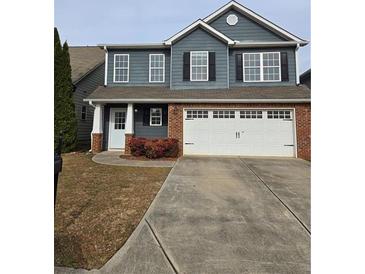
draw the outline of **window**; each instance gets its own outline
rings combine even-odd
[[[208,118],[208,111],[206,110],[188,110],[187,113],[187,117],[186,117],[187,119],[200,118]]]
[[[264,53],[262,54],[263,62],[263,80],[266,81],[280,81],[280,54],[278,53]]]
[[[253,82],[260,81],[260,66],[261,62],[260,61],[260,54],[244,54],[244,81],[247,82]]]
[[[165,55],[163,54],[150,54],[149,57],[149,82],[164,82],[165,80]]]
[[[213,118],[219,118],[217,119],[226,118],[235,118],[235,111],[224,110],[220,110],[218,111],[213,111]]]
[[[272,110],[267,112],[268,119],[291,119],[291,111],[287,110]]]
[[[128,82],[129,80],[129,54],[115,54],[114,57],[114,77],[113,81],[116,82]]]
[[[193,81],[208,81],[208,52],[206,51],[194,51],[190,52],[190,59],[191,57],[190,64],[191,64],[190,71],[190,80]]]
[[[161,126],[162,124],[162,108],[151,108],[150,111],[150,126]]]
[[[82,106],[81,111],[81,120],[86,120],[87,116],[87,107],[86,106]]]
[[[125,123],[126,113],[124,112],[115,112],[114,125],[114,129],[125,129]]]
[[[244,71],[244,82],[256,82],[277,81],[281,81],[280,52],[272,52],[268,53],[243,53]]]
[[[262,111],[252,110],[243,110],[245,111],[240,111],[240,118],[243,119],[262,119]]]

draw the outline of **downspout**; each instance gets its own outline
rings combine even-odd
[[[229,89],[230,85],[230,77],[229,64],[229,60],[230,62],[229,57],[229,47],[227,44],[227,89]]]
[[[299,85],[300,83],[299,68],[299,56],[298,52],[300,45],[298,42],[295,50],[296,69],[296,85]]]
[[[169,75],[170,79],[170,89],[172,89],[172,66],[173,50],[173,46],[171,43],[170,50],[170,77]]]
[[[108,51],[106,46],[104,46],[105,56],[105,71],[104,75],[105,73],[104,78],[104,86],[107,86],[107,80],[108,64]]]

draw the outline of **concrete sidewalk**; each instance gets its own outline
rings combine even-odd
[[[183,157],[175,165],[145,216],[126,244],[119,250],[107,264],[95,273],[299,273],[310,272],[310,235],[303,225],[283,203],[284,198],[279,200],[252,169],[253,163],[246,159],[214,157]],[[299,176],[299,180],[306,178],[302,183],[309,184],[306,167],[303,167],[303,178]],[[56,269],[56,273],[86,273],[84,272],[62,272],[66,269]],[[260,159],[259,158],[255,168],[257,172]],[[288,161],[302,161],[295,159],[288,159]],[[302,163],[297,163],[299,170]]]
[[[104,151],[102,152],[97,154],[91,159],[95,162],[101,164],[111,165],[122,166],[143,167],[173,167],[175,163],[175,161],[162,160],[133,160],[123,159],[119,157],[122,153],[121,151]]]

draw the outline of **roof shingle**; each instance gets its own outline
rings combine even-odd
[[[72,70],[72,82],[74,83],[84,76],[86,74],[95,68],[99,65],[104,62],[104,51],[96,46],[77,46],[73,47],[69,47],[70,61],[71,66]]]
[[[289,100],[306,101],[310,101],[310,91],[306,86],[300,85],[298,86],[261,87],[245,87],[226,89],[209,89],[175,90],[171,90],[167,87],[108,87],[100,86],[92,93],[87,98],[87,100],[108,101],[108,100],[115,101],[132,101],[134,100],[139,101],[148,100],[176,102],[186,100],[196,100],[200,102],[206,100],[222,100],[223,102],[229,100],[262,100],[285,101]]]

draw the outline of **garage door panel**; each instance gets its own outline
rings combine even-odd
[[[234,155],[257,156],[287,156],[291,157],[295,156],[294,137],[294,123],[292,110],[213,110],[208,110],[192,111],[184,110],[184,154],[213,155]],[[201,114],[199,118],[197,112]]]

